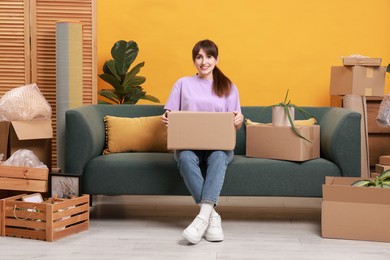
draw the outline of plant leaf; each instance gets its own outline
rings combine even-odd
[[[139,50],[136,42],[132,41],[127,42],[123,40],[120,40],[115,43],[111,50],[111,54],[115,61],[116,65],[116,69],[119,76],[124,76],[133,62],[137,56]]]
[[[379,175],[379,179],[383,182],[387,180],[388,179],[390,179],[390,170],[387,170],[383,172]]]
[[[369,180],[359,180],[354,182],[350,185],[352,186],[361,187],[373,186],[374,185],[373,181]]]
[[[118,74],[116,70],[115,60],[111,60],[113,59],[110,60],[105,62],[104,66],[103,67],[103,71],[106,75],[107,74],[114,76],[119,82],[121,79],[121,78]]]
[[[129,83],[133,80],[136,75],[137,74],[139,73],[141,68],[144,66],[145,62],[141,62],[132,68],[126,75],[124,82],[122,83],[125,88],[126,88],[126,86],[130,85]],[[139,83],[138,85],[140,85]]]
[[[285,96],[284,103],[286,103],[288,96],[289,90],[288,88]]]
[[[314,115],[298,106],[293,104],[288,105],[292,107],[293,107],[299,112],[306,118],[308,118],[312,117],[316,119],[316,117]]]
[[[115,92],[113,91],[115,90],[109,89],[102,89],[104,90],[100,90],[99,93],[102,96],[114,102],[119,104],[119,99]]]
[[[126,86],[125,84],[123,87],[126,92],[130,91],[132,87],[133,88],[139,86],[145,82],[146,80],[146,78],[142,76],[134,76],[133,78],[129,80],[129,81]]]
[[[139,99],[148,100],[156,103],[160,103],[160,100],[157,98],[153,96],[149,95],[145,95]]]
[[[297,130],[295,126],[292,118],[290,113],[289,106],[287,105],[282,106],[284,107],[285,114],[286,114],[290,123],[292,129],[295,134],[299,137],[311,143],[312,142],[300,134]]]
[[[136,87],[133,87],[129,93],[124,96],[124,100],[123,104],[136,104],[139,100],[139,99],[143,97],[146,93],[147,92],[143,91],[142,87],[138,87],[140,86]]]
[[[116,91],[117,92],[123,92],[123,89],[120,81],[117,80],[113,75],[107,74],[101,74],[98,76],[106,82],[110,84]]]

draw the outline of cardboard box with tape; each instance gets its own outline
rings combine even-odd
[[[330,91],[330,95],[342,95],[353,94],[365,96],[384,96],[385,78],[386,68],[383,66],[332,66],[331,68]]]

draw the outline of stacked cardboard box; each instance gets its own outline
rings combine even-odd
[[[354,94],[364,96],[384,96],[385,79],[386,67],[380,66],[381,62],[381,58],[344,58],[343,62],[343,66],[331,66],[330,93],[332,95],[341,95]]]
[[[361,176],[366,178],[370,177],[371,168],[374,164],[370,164],[371,158],[372,145],[369,145],[369,135],[368,133],[370,125],[368,124],[369,116],[373,111],[366,107],[368,98],[378,98],[382,99],[384,95],[385,79],[386,68],[381,65],[381,58],[368,58],[356,55],[343,58],[343,66],[332,66],[331,69],[330,88],[331,100],[331,105],[346,108],[358,112],[362,115],[361,128],[361,167],[362,169]]]
[[[371,172],[371,177],[374,177],[379,175],[385,171],[388,170],[390,170],[390,155],[384,155],[379,157],[379,163],[375,165],[375,171],[373,172]]]

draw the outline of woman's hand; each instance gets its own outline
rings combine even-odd
[[[237,131],[238,130],[241,128],[241,127],[244,120],[244,115],[237,111],[232,112],[234,113],[234,125]]]
[[[170,111],[171,110],[166,110],[164,114],[161,116],[162,122],[166,125],[168,125],[168,114]]]

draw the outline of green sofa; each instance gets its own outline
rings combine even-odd
[[[133,152],[102,155],[105,144],[105,127],[103,119],[105,115],[110,115],[124,117],[138,117],[158,115],[163,114],[163,106],[159,105],[88,105],[66,111],[66,129],[65,168],[63,172],[71,174],[75,173],[82,174],[82,193],[96,195],[190,195],[187,190],[178,170],[172,153],[149,153]],[[246,146],[246,129],[244,125],[237,133],[237,141],[235,149],[235,158],[228,168],[221,196],[277,196],[322,197],[322,185],[325,180],[325,176],[361,176],[360,114],[343,108],[327,107],[303,107],[316,117],[321,130],[321,138],[320,142],[321,152],[320,158],[303,162],[296,162],[257,158],[249,158],[245,156]],[[253,121],[271,122],[271,112],[270,108],[260,115],[261,106],[243,106],[242,111],[245,117]],[[299,114],[295,118],[302,119]]]

